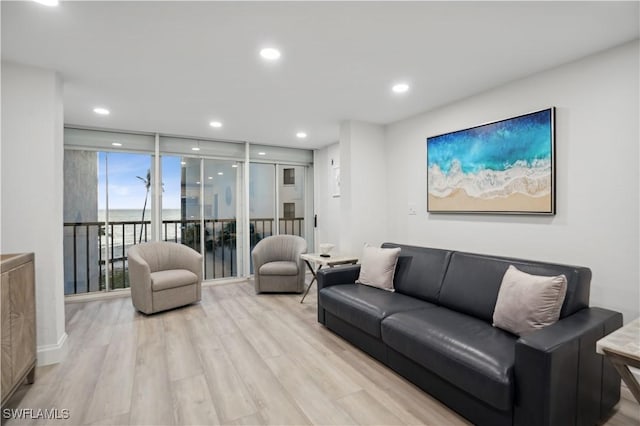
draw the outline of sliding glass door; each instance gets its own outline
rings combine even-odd
[[[172,241],[187,245],[203,255],[204,279],[214,279],[238,276],[242,251],[237,248],[242,240],[242,225],[237,222],[239,208],[238,187],[242,171],[241,163],[231,160],[221,160],[192,157],[162,156],[163,187],[162,202],[162,238],[166,241]]]
[[[65,294],[74,294],[105,290],[129,288],[127,251],[130,246],[151,240],[150,223],[152,215],[152,205],[150,199],[152,168],[152,156],[147,154],[94,151],[66,150],[65,155],[64,182],[64,210]]]

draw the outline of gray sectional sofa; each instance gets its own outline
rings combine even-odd
[[[620,378],[609,362],[595,352],[595,341],[622,326],[622,314],[589,306],[591,272],[588,268],[386,243],[382,247],[401,247],[394,280],[395,293],[355,283],[361,267],[355,266],[320,270],[318,274],[318,321],[356,346],[393,369],[474,423],[484,425],[594,425],[608,415],[620,398]],[[564,274],[568,282],[566,295],[558,322],[541,330],[519,337],[492,326],[492,317],[502,277],[510,264],[529,274],[554,276]]]

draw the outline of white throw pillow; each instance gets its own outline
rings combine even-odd
[[[397,261],[401,250],[400,248],[379,248],[365,244],[361,260],[361,266],[359,276],[356,282],[362,284],[379,288],[389,291],[394,291],[393,282]]]
[[[566,295],[567,281],[565,275],[553,276],[544,276],[532,275],[521,271],[512,265],[510,265],[503,278],[499,292],[493,316],[493,325],[520,336],[555,323],[559,318],[561,308]]]

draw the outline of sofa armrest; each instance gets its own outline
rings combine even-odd
[[[622,326],[622,314],[601,308],[585,308],[547,327],[522,337],[517,341],[515,351],[515,392],[514,425],[548,425],[595,424],[609,413],[620,397],[620,377],[608,360],[596,353],[596,341]]]
[[[352,265],[348,266],[342,266],[334,268],[323,268],[317,272],[318,292],[323,288],[335,285],[346,284],[353,284],[358,278],[360,270],[360,265]]]
[[[335,268],[323,268],[316,273],[318,297],[317,298],[317,318],[319,323],[325,324],[325,311],[321,304],[320,291],[324,288],[336,285],[347,284],[353,284],[358,279],[360,270],[360,265],[352,265],[348,266],[342,266]]]

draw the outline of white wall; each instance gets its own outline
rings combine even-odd
[[[66,346],[63,280],[63,115],[62,82],[55,72],[36,68],[2,62],[1,197],[1,249],[3,253],[20,252],[35,252],[38,364],[43,365],[60,361],[64,355]]]
[[[330,243],[336,245],[335,251],[340,251],[339,243],[340,239],[341,205],[341,196],[334,196],[332,183],[334,167],[340,167],[340,145],[337,143],[315,151],[314,166],[314,170],[316,170],[315,183],[315,192],[316,196],[315,205],[315,214],[317,214],[318,219],[316,231],[316,245],[323,243]],[[317,247],[314,251],[318,251]]]
[[[340,215],[341,220],[339,249],[346,253],[359,255],[365,242],[378,246],[385,239],[387,218],[386,204],[388,160],[385,156],[385,141],[384,127],[374,124],[355,121],[342,122],[340,129],[341,188]]]
[[[388,181],[386,199],[379,202],[380,209],[386,205],[389,223],[386,238],[396,242],[542,260],[587,266],[592,269],[591,304],[622,311],[626,322],[638,317],[640,300],[639,251],[639,45],[638,41],[544,72],[433,111],[390,125],[386,129],[386,160]],[[557,214],[552,217],[484,215],[426,214],[426,137],[544,108],[557,106],[556,122]],[[418,207],[418,215],[409,216],[407,212],[410,203]],[[375,171],[369,171],[365,176],[375,175]]]

